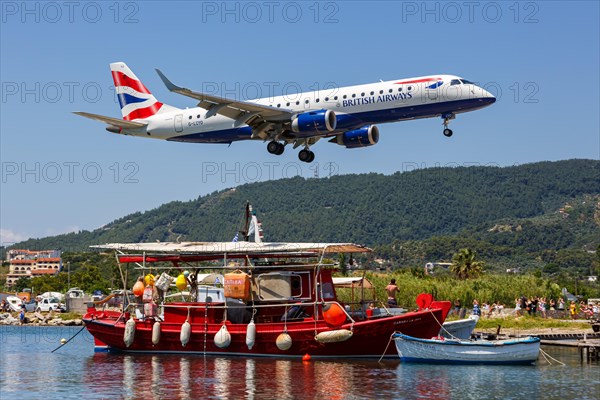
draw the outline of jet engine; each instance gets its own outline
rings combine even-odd
[[[347,148],[355,148],[371,146],[379,142],[379,128],[375,125],[370,125],[362,128],[346,132],[339,134],[329,141],[344,146]]]
[[[334,131],[337,125],[337,119],[335,113],[331,110],[322,109],[322,110],[311,111],[299,114],[292,120],[291,128],[293,132],[297,133],[318,134],[322,133],[323,134]]]

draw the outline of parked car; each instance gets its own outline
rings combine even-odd
[[[32,299],[28,302],[24,303],[25,305],[26,312],[33,312],[36,310],[37,306],[37,301],[34,299]]]
[[[59,299],[55,297],[50,297],[52,298],[43,298],[38,304],[36,311],[41,312],[47,312],[51,310],[59,312],[63,312],[66,310],[65,309],[64,305],[60,303]]]
[[[105,297],[102,291],[98,290],[97,290],[93,292],[92,297],[92,301],[99,301],[103,299]]]

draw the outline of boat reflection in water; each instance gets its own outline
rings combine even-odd
[[[276,398],[281,399],[312,398],[344,399],[354,392],[362,397],[377,397],[386,386],[395,386],[394,379],[397,363],[390,363],[390,368],[384,368],[392,379],[387,383],[380,380],[381,376],[373,372],[383,366],[374,361],[360,362],[305,361],[282,359],[268,359],[166,355],[113,355],[97,352],[86,365],[90,368],[84,374],[90,385],[97,385],[96,394],[129,398],[230,398],[242,396],[246,398]],[[103,376],[104,385],[98,385],[98,376]]]
[[[206,356],[115,354],[97,353],[88,357],[81,372],[82,380],[77,382],[87,388],[90,398],[142,398],[149,399],[233,398],[256,399],[272,398],[283,399],[311,399],[384,398],[394,399],[473,398],[499,399],[508,398],[592,398],[600,387],[597,376],[599,366],[578,365],[577,352],[568,353],[556,351],[552,355],[568,363],[577,379],[564,376],[564,369],[554,365],[516,366],[511,367],[478,365],[456,366],[419,364],[407,364],[394,360],[382,362],[367,360],[313,360],[305,362],[295,359],[285,359]]]

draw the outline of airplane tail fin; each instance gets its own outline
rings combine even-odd
[[[124,120],[129,121],[146,118],[156,114],[174,109],[174,108],[159,102],[123,61],[110,64],[111,71],[117,96],[120,104],[122,115]]]

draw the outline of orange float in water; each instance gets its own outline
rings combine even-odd
[[[310,361],[311,357],[307,352],[302,358],[303,361]]]
[[[138,280],[134,285],[132,289],[133,294],[136,296],[142,296],[145,288],[144,284],[142,280]]]
[[[328,325],[335,326],[339,326],[343,324],[346,320],[346,314],[342,307],[336,303],[332,303],[324,305],[323,310],[323,316],[325,321]]]

